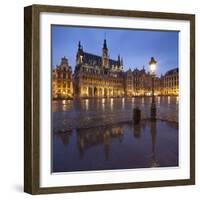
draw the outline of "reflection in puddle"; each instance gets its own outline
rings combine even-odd
[[[90,100],[86,99],[85,100],[86,112],[88,110],[89,106],[89,102],[88,101]]]
[[[106,99],[102,98],[102,108],[103,112],[105,109],[105,100]]]
[[[52,106],[52,119],[53,129],[59,130],[64,128],[66,130],[81,128],[93,127],[112,124],[114,123],[125,122],[132,120],[133,110],[135,107],[139,107],[141,110],[141,116],[143,120],[149,118],[149,113],[151,102],[151,97],[134,97],[132,98],[108,98],[86,99],[79,99],[60,101],[53,101]],[[157,116],[160,119],[178,122],[178,115],[179,105],[177,101],[179,99],[175,96],[167,97],[162,97],[156,96]],[[170,104],[168,104],[168,99],[170,99]]]
[[[176,104],[179,104],[179,97],[177,95],[176,100]]]
[[[142,106],[144,106],[144,97],[142,97]]]
[[[167,101],[168,99],[168,106],[171,102],[171,99],[169,95]]]
[[[132,168],[161,167],[178,166],[178,127],[177,123],[170,123],[163,121],[152,122],[150,121],[143,121],[138,125],[134,125],[131,123],[121,123],[108,126],[95,127],[91,128],[75,129],[71,131],[66,131],[62,130],[54,133],[53,146],[53,172],[89,170],[123,169]]]
[[[66,104],[66,100],[62,100],[62,104],[66,105],[64,104]]]
[[[125,107],[125,98],[122,98],[122,109],[126,108]]]
[[[113,109],[113,98],[111,98],[110,101],[110,107],[112,111]]]
[[[158,96],[157,99],[157,104],[160,105],[160,98],[162,97]]]

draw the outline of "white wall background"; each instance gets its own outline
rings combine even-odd
[[[7,0],[1,2],[0,11],[0,86],[0,136],[1,134],[0,144],[0,199],[47,199],[52,200],[60,198],[73,200],[82,199],[90,200],[94,199],[157,199],[167,200],[176,198],[183,199],[199,199],[200,193],[200,138],[199,134],[200,130],[200,125],[198,126],[200,119],[200,107],[198,103],[196,105],[196,153],[196,186],[183,186],[158,188],[140,189],[91,192],[67,194],[61,194],[33,196],[23,193],[23,7],[32,4],[45,4],[88,7],[110,8],[121,9],[140,10],[169,12],[186,13],[191,13],[196,14],[196,89],[196,102],[200,102],[199,88],[200,82],[199,76],[200,72],[199,68],[200,64],[200,33],[200,5],[198,0],[141,0],[137,1],[133,0],[124,0],[120,1],[114,0],[44,0],[37,1],[27,0],[21,1]]]

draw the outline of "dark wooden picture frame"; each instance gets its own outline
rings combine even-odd
[[[92,191],[118,189],[136,188],[157,187],[165,186],[188,185],[195,184],[195,16],[191,14],[184,14],[138,11],[117,10],[89,8],[69,7],[41,5],[33,5],[24,8],[24,96],[24,171],[24,191],[31,194],[39,194],[54,193],[71,192]],[[190,22],[190,134],[190,179],[174,180],[169,180],[144,182],[122,183],[105,184],[95,185],[88,185],[40,188],[40,183],[40,109],[40,81],[39,77],[40,73],[40,54],[39,50],[40,34],[40,12],[63,13],[97,15],[133,17],[145,18],[162,19],[186,20]]]

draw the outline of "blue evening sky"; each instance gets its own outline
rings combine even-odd
[[[98,28],[86,27],[76,27],[62,26],[52,25],[52,63],[54,67],[60,64],[61,57],[65,56],[69,59],[69,64],[72,66],[73,72],[75,67],[75,62],[78,45],[78,41],[80,40],[83,47],[84,51],[101,56],[102,54],[103,41],[106,34],[107,45],[109,53],[111,59],[117,59],[118,53],[123,57],[124,65],[124,70],[132,69],[136,68],[140,69],[144,66],[147,71],[149,70],[148,64],[151,57],[154,57],[157,61],[157,71],[156,71],[158,75],[163,74],[167,71],[173,68],[178,67],[178,32],[166,31],[159,31],[124,29]]]

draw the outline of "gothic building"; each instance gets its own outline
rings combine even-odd
[[[102,55],[100,56],[89,53],[85,51],[79,40],[77,55],[76,56],[76,65],[74,74],[73,78],[74,82],[74,93],[75,97],[120,97],[125,95],[124,88],[124,81],[123,64],[123,60],[119,55],[116,60],[110,59],[109,55],[109,51],[107,45],[106,40],[104,40],[102,51]]]
[[[133,96],[134,87],[133,89],[134,86],[133,83],[134,79],[133,78],[133,74],[130,68],[125,74],[124,83],[125,81],[125,88],[124,86],[125,90],[125,95],[128,96]]]
[[[163,79],[164,83],[164,87],[162,88],[164,88],[163,93],[166,95],[178,95],[179,91],[179,72],[178,68],[174,68],[176,69],[169,70],[165,75]]]
[[[78,47],[76,57],[76,64],[75,69],[73,75],[71,66],[69,66],[68,60],[65,56],[61,59],[61,63],[53,69],[52,84],[52,95],[54,99],[79,98],[105,97],[144,96],[148,96],[152,95],[152,75],[144,69],[144,67],[140,70],[136,68],[133,70],[129,69],[126,73],[123,69],[123,59],[119,54],[116,60],[109,58],[109,51],[107,45],[106,39],[104,39],[101,56],[86,52],[83,48],[79,40]],[[170,70],[163,76],[154,78],[154,87],[155,95],[178,95],[179,91],[178,72],[178,68]]]
[[[63,98],[61,99],[67,98],[71,98],[73,97],[72,74],[72,70],[71,66],[69,66],[68,60],[66,57],[62,57],[64,58],[61,58],[61,62],[60,65],[57,65],[56,68],[53,69],[52,74],[52,95],[54,99],[59,98]]]
[[[150,73],[147,73],[144,68],[144,66],[142,70],[137,69],[137,68],[133,70],[133,89],[134,87],[133,94],[135,96],[148,95],[151,90],[152,83],[151,81],[151,77]]]

